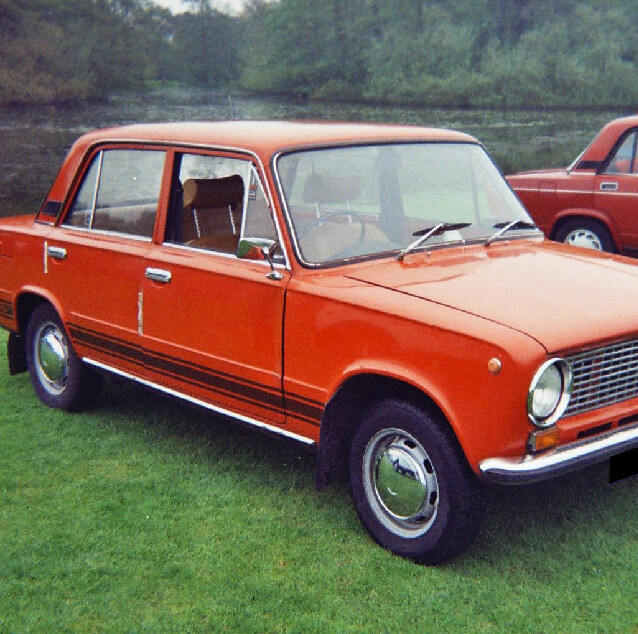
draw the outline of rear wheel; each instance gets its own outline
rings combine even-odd
[[[39,398],[50,407],[71,410],[79,409],[89,404],[98,395],[101,384],[101,376],[85,366],[75,353],[65,329],[55,309],[50,304],[42,304],[33,312],[27,328],[26,339],[27,364],[33,386]]]
[[[350,477],[353,502],[362,522],[372,537],[381,545],[394,553],[422,563],[437,564],[466,549],[477,533],[480,513],[480,495],[477,480],[469,468],[454,437],[439,418],[408,403],[390,400],[372,406],[354,436],[350,459]]]
[[[595,220],[588,218],[575,218],[567,221],[560,227],[555,236],[555,240],[567,244],[595,250],[610,252],[612,253],[616,251],[612,237],[607,228],[601,223]]]

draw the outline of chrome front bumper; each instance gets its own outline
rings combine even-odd
[[[581,440],[536,454],[527,454],[521,457],[488,458],[479,464],[480,472],[490,481],[501,484],[526,484],[540,481],[565,474],[608,459],[625,451],[638,447],[638,425],[628,427],[621,427],[597,436]]]

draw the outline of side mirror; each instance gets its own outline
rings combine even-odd
[[[249,237],[240,239],[237,250],[237,257],[241,259],[264,261],[268,261],[271,269],[267,276],[270,279],[277,281],[283,279],[283,275],[279,272],[275,270],[273,259],[273,255],[278,245],[276,241],[271,239],[252,237]]]

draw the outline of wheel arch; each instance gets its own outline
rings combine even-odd
[[[16,320],[17,330],[10,333],[7,346],[7,350],[9,366],[9,374],[14,375],[27,371],[26,352],[25,344],[27,327],[33,313],[37,307],[44,303],[48,303],[60,314],[60,309],[56,302],[46,293],[29,289],[22,292],[16,297]]]
[[[606,214],[595,209],[585,208],[577,208],[564,210],[557,214],[551,227],[549,233],[550,239],[555,240],[558,233],[566,223],[573,220],[584,219],[596,221],[602,225],[609,233],[618,252],[621,252],[619,237],[617,228],[611,218]]]
[[[458,443],[458,438],[443,411],[432,397],[412,384],[383,374],[367,373],[349,377],[341,384],[327,404],[322,417],[319,446],[317,455],[316,482],[317,489],[323,489],[336,477],[344,477],[348,462],[348,452],[355,432],[362,420],[363,413],[371,404],[389,399],[402,400],[422,409],[426,409],[444,423]]]

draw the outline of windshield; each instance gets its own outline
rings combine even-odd
[[[428,249],[473,241],[485,241],[495,234],[495,225],[520,220],[531,222],[528,215],[481,146],[469,143],[434,143],[430,142],[342,147],[301,151],[282,155],[277,162],[279,179],[299,255],[307,264],[323,264],[361,256],[399,252],[415,242],[415,236],[421,236],[441,223],[450,230],[436,230],[417,248]],[[508,231],[507,238],[530,233],[529,226]]]

